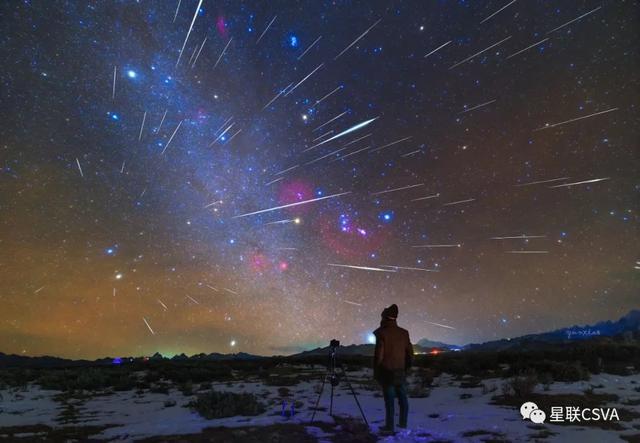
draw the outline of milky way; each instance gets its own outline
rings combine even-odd
[[[416,340],[424,338],[459,344],[513,336],[619,316],[638,304],[638,77],[638,3],[618,1],[537,2],[408,2],[392,6],[387,2],[260,2],[168,1],[4,2],[1,7],[1,121],[0,352],[81,357],[212,352],[291,353],[339,339],[344,343],[366,343],[384,305],[398,303],[401,322]]]

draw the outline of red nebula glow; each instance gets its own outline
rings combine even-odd
[[[378,226],[375,220],[359,220],[351,223],[358,229],[350,228],[344,230],[337,221],[339,217],[327,215],[317,220],[315,224],[315,230],[320,233],[323,243],[332,250],[332,252],[340,256],[350,259],[369,259],[371,253],[381,253],[389,233],[389,226]]]
[[[284,183],[280,186],[278,198],[281,205],[286,205],[312,199],[314,198],[312,186],[306,182],[299,180],[296,180]],[[310,209],[308,205],[301,205],[288,209],[294,214],[306,213]]]
[[[284,272],[285,271],[288,269],[288,263],[283,261],[284,262],[280,262],[279,267],[280,270]]]
[[[216,28],[219,35],[225,38],[226,38],[228,33],[227,30],[224,17],[225,16],[221,15],[217,17],[216,22]]]
[[[263,254],[258,252],[254,252],[250,258],[250,265],[252,270],[256,272],[261,273],[267,269],[269,265],[269,261],[267,257]]]

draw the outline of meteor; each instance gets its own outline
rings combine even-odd
[[[481,24],[487,21],[509,6],[513,4],[517,0],[512,0],[511,2],[499,9],[495,12],[480,22],[480,24]]]
[[[82,169],[79,161],[77,157],[76,156],[76,160],[77,166],[79,170],[80,174],[82,178],[84,177]]]
[[[115,99],[116,78],[117,74],[117,66],[114,66],[113,78],[112,95],[112,99]]]
[[[194,68],[197,61],[204,46],[206,42],[207,38],[208,37],[205,37],[192,64],[192,69]]]
[[[186,297],[187,298],[194,302],[195,304],[199,304],[199,302],[190,296],[189,295],[185,295]]]
[[[271,181],[270,181],[267,183],[265,183],[265,186],[268,186],[274,183],[284,179],[284,177],[279,177],[275,179]]]
[[[164,113],[158,128],[156,131],[156,133],[159,133],[160,130],[167,114],[168,110],[167,108]]]
[[[169,139],[162,152],[161,151],[161,156],[166,151],[174,137],[181,125],[183,121],[184,120],[181,120],[172,134]]]
[[[370,151],[372,152],[376,152],[391,146],[402,142],[408,140],[412,138],[412,136],[408,136],[392,142],[382,146],[376,148]]]
[[[569,187],[577,185],[593,183],[608,180],[611,178],[609,177],[605,177],[607,178],[602,178],[587,180],[576,182],[558,185],[548,187],[551,189],[552,188]]]
[[[506,253],[517,254],[547,254],[548,252],[549,251],[541,250],[516,250],[512,251],[505,251]]]
[[[411,270],[415,271],[432,272],[439,272],[439,270],[433,269],[421,268],[413,267],[397,266],[387,265],[383,265],[380,267],[396,269]]]
[[[461,61],[456,63],[449,68],[450,71],[452,69],[471,60],[477,56],[497,46],[511,38],[511,36],[508,36],[508,37],[484,49]]]
[[[384,272],[390,272],[394,273],[397,271],[392,270],[379,268],[377,267],[357,266],[351,265],[337,264],[329,263],[328,266],[339,267],[349,268],[352,269],[369,271]]]
[[[143,117],[140,130],[139,133],[139,142],[141,139],[145,122],[147,113],[146,110],[143,115]]]
[[[207,284],[206,285],[206,286],[216,292],[218,292],[220,291],[216,288]]]
[[[423,57],[426,58],[433,54],[439,50],[443,48],[452,42],[451,40],[447,42],[438,47],[430,52]]]
[[[539,41],[523,49],[512,54],[505,59],[509,59],[526,51],[548,40],[549,40],[549,38],[545,38],[545,39]]]
[[[363,306],[362,304],[354,302],[347,300],[343,300],[343,302],[353,305],[359,306]]]
[[[424,320],[428,323],[430,324],[444,328],[456,330],[454,329],[457,329],[451,326],[446,325],[433,322]]]
[[[353,126],[350,128],[341,132],[336,135],[317,144],[303,151],[304,152],[308,151],[314,148],[322,145],[331,141],[358,130],[368,125],[380,117],[376,117],[365,121]]]
[[[156,300],[159,302],[164,309],[165,311],[169,309],[167,307],[160,299]]]
[[[146,319],[146,318],[142,317],[144,318],[142,318],[147,327],[152,334],[153,335],[155,335],[155,333],[151,327]]]
[[[515,236],[491,237],[490,239],[494,240],[515,239],[520,239],[541,238],[546,238],[546,235],[529,235],[521,234],[523,235]]]
[[[596,8],[572,20],[552,30],[547,32],[546,34],[549,34],[554,32],[564,27],[593,13],[600,9],[601,9],[602,6],[600,6]]]
[[[460,248],[462,244],[432,244],[428,245],[417,245],[411,246],[414,248],[453,248],[455,247]]]
[[[238,295],[238,293],[230,289],[225,287],[226,288],[222,288],[226,291],[235,295]]]
[[[347,158],[351,156],[367,150],[370,149],[371,146],[367,146],[365,147],[360,149],[345,155],[344,155],[330,161],[332,162],[340,160]]]
[[[421,201],[429,199],[436,198],[440,196],[440,193],[436,193],[438,194],[435,194],[418,198],[410,200],[413,201]]]
[[[309,109],[312,109],[327,98],[339,90],[343,88],[343,86],[341,85],[337,87],[332,91],[320,99],[315,102],[315,104]]]
[[[519,187],[529,186],[531,185],[547,183],[558,181],[567,180],[571,178],[569,177],[560,177],[562,178],[557,178],[537,181],[514,185],[514,186]]]
[[[45,286],[43,286],[39,288],[34,291],[34,294],[37,294],[39,292],[43,289],[44,289]]]
[[[468,109],[462,110],[464,111],[459,112],[459,114],[463,114],[480,108],[496,102],[496,99],[493,99],[493,100],[477,105]]]
[[[310,203],[314,202],[346,195],[351,193],[351,191],[347,191],[349,192],[345,192],[331,195],[293,203],[275,207],[261,210],[245,214],[238,215],[231,218],[239,218],[273,211],[290,207],[293,207]]]
[[[319,36],[297,59],[298,60],[300,60],[322,37],[323,36]]]
[[[324,63],[322,63],[312,71],[284,94],[285,97],[289,95],[292,92],[300,85],[305,81],[318,70],[324,66]]]
[[[276,19],[277,17],[277,15],[273,17],[273,18],[269,23],[257,40],[256,43],[257,45],[259,42],[266,33]]]
[[[296,165],[281,171],[274,174],[272,175],[280,175],[290,171],[300,166],[298,165]]]
[[[181,0],[178,0],[178,3],[173,20],[174,23],[176,19],[177,18],[178,12],[181,4]]]
[[[607,110],[598,112],[584,116],[571,119],[561,122],[553,124],[547,124],[544,126],[533,130],[534,132],[542,130],[549,129],[569,123],[588,118],[607,113],[615,111],[620,108],[612,108]]]
[[[220,61],[224,55],[226,51],[232,40],[232,38],[230,38],[228,42],[219,56],[217,60],[212,69],[213,70],[215,69]]]
[[[366,30],[350,44],[333,59],[336,60],[349,49],[354,45],[361,39],[374,27],[382,20],[380,19],[377,21]]]
[[[199,11],[203,0],[199,0],[199,1],[198,5],[196,9],[188,31],[179,54],[177,61],[175,66],[177,67],[181,58],[181,57],[186,46],[186,44],[192,30]]]
[[[465,203],[477,200],[474,198],[470,198],[472,199],[468,199],[457,201],[451,202],[443,204],[443,206],[450,206]]]
[[[278,92],[278,94],[269,101],[262,109],[263,110],[267,108],[269,106],[289,88],[293,83],[293,82],[286,87]]]
[[[316,128],[311,131],[314,132],[332,122],[336,120],[346,114],[347,114],[348,111],[345,111],[340,114],[334,117],[328,121]]]
[[[387,190],[371,193],[371,195],[379,195],[398,191],[403,190],[424,186],[424,183],[419,183],[421,184],[416,184]]]

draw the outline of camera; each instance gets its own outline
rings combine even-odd
[[[340,344],[339,340],[335,339],[332,339],[330,342],[330,347],[335,349],[336,348],[340,346]]]

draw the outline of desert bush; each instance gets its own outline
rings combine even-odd
[[[179,386],[179,390],[181,391],[183,395],[188,396],[192,395],[193,393],[193,384],[190,379],[186,381]]]
[[[298,384],[300,380],[296,377],[280,376],[271,376],[264,379],[264,384],[270,386],[294,386]]]
[[[481,386],[482,388],[482,394],[485,395],[495,392],[498,389],[496,385],[494,384],[489,385],[484,383],[483,382]]]
[[[231,417],[239,415],[246,416],[253,416],[261,414],[265,411],[264,405],[257,399],[255,395],[247,393],[238,394],[237,393],[212,391],[197,396],[196,400],[189,403],[190,407],[195,410],[202,416],[207,419]]]
[[[519,398],[525,399],[532,394],[538,382],[538,378],[537,374],[534,370],[530,369],[521,374],[513,377],[504,383],[502,389],[504,396],[513,396]]]

